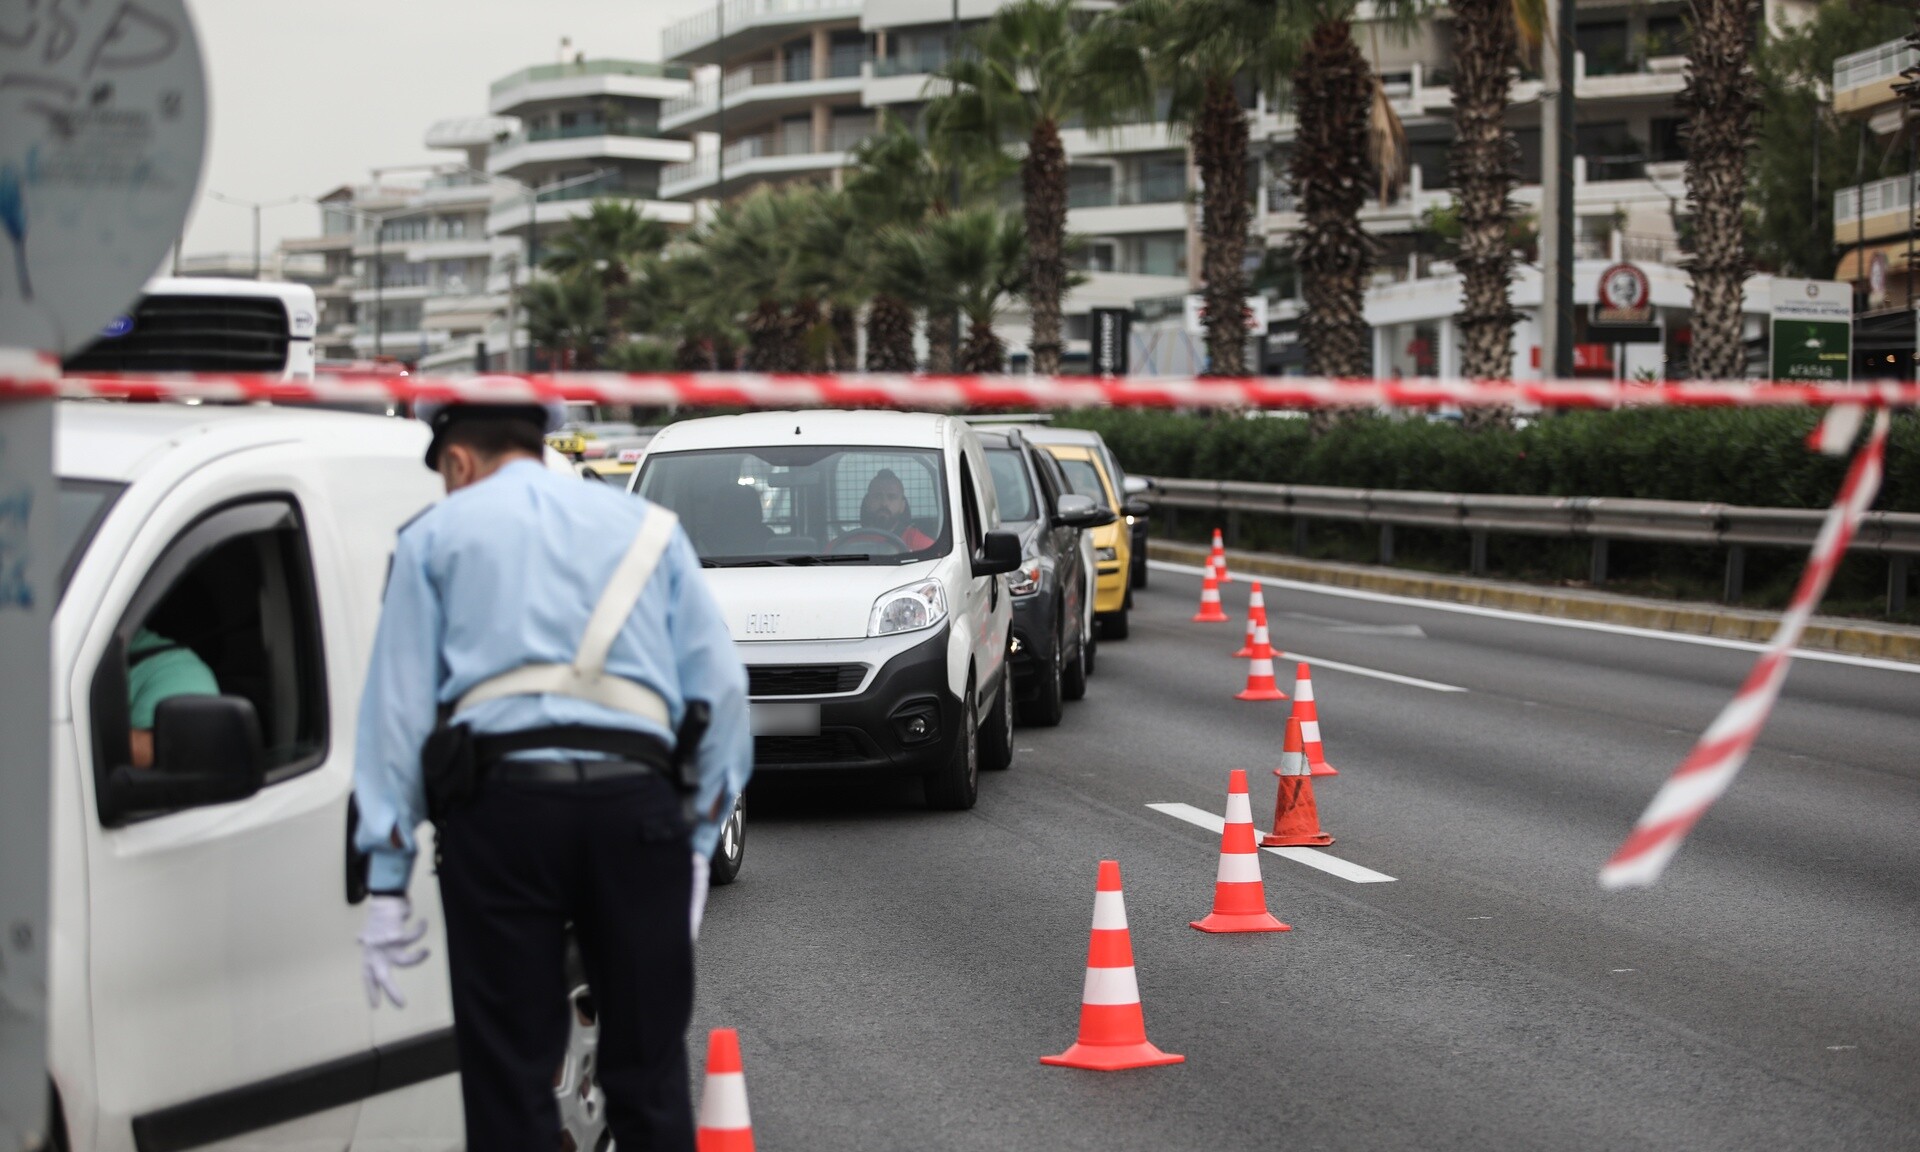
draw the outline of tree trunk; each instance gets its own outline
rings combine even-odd
[[[860,371],[857,353],[858,337],[858,319],[855,311],[835,302],[829,306],[828,323],[833,336],[832,367],[835,372],[852,373]]]
[[[1245,353],[1247,330],[1245,311],[1246,283],[1244,263],[1251,213],[1247,195],[1248,126],[1246,116],[1236,96],[1231,78],[1209,77],[1205,83],[1204,101],[1194,138],[1195,155],[1202,182],[1202,263],[1208,375],[1246,376]]]
[[[777,302],[763,298],[745,322],[748,342],[746,370],[752,372],[775,372],[786,371],[786,339],[787,319]]]
[[[926,334],[928,346],[927,371],[934,374],[951,374],[954,370],[954,346],[957,333],[957,315],[944,309],[929,309],[926,324]]]
[[[873,298],[867,319],[866,370],[870,372],[911,373],[917,368],[913,339],[914,331],[914,316],[912,310],[897,297],[881,294]]]
[[[962,351],[961,372],[972,374],[998,374],[1004,372],[1006,359],[1005,345],[995,333],[991,322],[973,321],[968,326],[967,339]]]
[[[1695,379],[1736,380],[1745,376],[1745,351],[1741,336],[1743,287],[1748,271],[1743,218],[1746,193],[1746,153],[1751,141],[1759,88],[1749,66],[1760,9],[1759,0],[1692,0],[1690,11],[1691,36],[1686,87],[1677,101],[1687,114],[1683,130],[1687,149],[1686,186],[1693,208],[1693,250],[1689,268],[1693,285],[1691,368]]]
[[[819,330],[821,326],[821,306],[818,300],[807,298],[796,303],[789,311],[785,319],[783,350],[783,371],[796,372],[820,372],[826,369],[828,341]]]
[[[685,337],[678,342],[675,352],[675,368],[679,371],[708,371],[714,367],[709,346],[705,341],[692,337]]]
[[[1305,306],[1300,325],[1310,375],[1355,378],[1370,375],[1371,335],[1364,316],[1364,291],[1374,263],[1375,243],[1359,224],[1359,212],[1371,188],[1368,154],[1368,119],[1372,89],[1369,67],[1353,40],[1346,20],[1329,20],[1314,28],[1293,79],[1298,126],[1292,159],[1292,175],[1303,219],[1295,244]],[[1320,431],[1332,422],[1327,410],[1316,409],[1312,423]]]
[[[1456,136],[1450,155],[1461,237],[1455,263],[1463,278],[1463,306],[1456,323],[1461,331],[1463,375],[1478,379],[1504,379],[1512,375],[1512,330],[1518,316],[1510,304],[1513,205],[1510,199],[1519,155],[1518,145],[1505,125],[1509,93],[1509,71],[1518,47],[1511,0],[1454,0],[1454,115]],[[1511,425],[1512,409],[1507,407],[1467,408],[1463,421],[1468,428]]]
[[[1049,121],[1035,125],[1022,166],[1025,224],[1028,248],[1028,296],[1031,318],[1030,346],[1036,375],[1057,375],[1061,360],[1062,300],[1066,283],[1065,242],[1067,207],[1067,159],[1057,128]]]

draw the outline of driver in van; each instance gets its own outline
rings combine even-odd
[[[179,696],[217,696],[220,690],[216,679],[210,668],[191,648],[168,639],[143,626],[136,631],[128,648],[128,669],[130,752],[132,766],[137,769],[152,768],[154,761],[154,726],[157,707],[162,701]]]
[[[873,478],[862,502],[860,518],[861,527],[880,530],[896,536],[913,552],[931,547],[935,542],[911,522],[911,512],[901,479],[890,469],[882,469]]]

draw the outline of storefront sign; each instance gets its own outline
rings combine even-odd
[[[1597,301],[1590,316],[1594,325],[1645,325],[1651,320],[1653,311],[1649,281],[1644,272],[1635,265],[1622,263],[1611,266],[1603,272],[1598,285]]]
[[[1847,382],[1851,377],[1853,288],[1846,282],[1774,279],[1771,285],[1771,378],[1780,381],[1814,381]]]

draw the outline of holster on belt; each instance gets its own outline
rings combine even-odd
[[[444,707],[436,725],[423,744],[421,754],[423,784],[428,816],[437,826],[452,812],[470,803],[477,791],[481,776],[481,767],[473,733],[467,724],[449,724]]]

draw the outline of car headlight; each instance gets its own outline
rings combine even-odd
[[[1016,596],[1030,595],[1038,590],[1041,576],[1041,565],[1037,559],[1028,559],[1021,568],[1008,575],[1009,591]]]
[[[1117,547],[1098,547],[1096,550],[1096,557],[1098,562],[1117,562],[1118,556]]]
[[[948,611],[943,588],[939,580],[927,580],[890,591],[877,599],[870,614],[869,636],[881,636],[929,628],[945,620]]]

